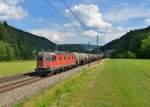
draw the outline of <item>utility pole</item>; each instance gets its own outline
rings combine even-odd
[[[89,56],[90,51],[89,53],[90,49],[90,42],[88,42],[88,68],[90,65],[89,61],[90,63],[89,59],[90,61]]]
[[[99,64],[99,38],[97,34],[97,52],[98,62]]]
[[[57,52],[58,48],[57,42],[56,40],[55,48],[55,52]]]

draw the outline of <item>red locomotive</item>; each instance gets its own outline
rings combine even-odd
[[[83,64],[97,60],[98,60],[99,57],[95,54],[89,54],[81,53],[77,53],[61,52],[39,52],[37,59],[37,70],[40,71],[48,71],[53,72],[57,70],[61,70],[73,67],[77,65],[79,65]]]

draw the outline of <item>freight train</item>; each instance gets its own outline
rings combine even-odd
[[[71,52],[73,53],[69,52],[39,52],[37,58],[37,69],[35,70],[42,72],[40,71],[45,72],[45,71],[48,72],[56,72],[61,71],[75,67],[80,65],[84,65],[84,64],[92,62],[100,59],[101,57],[100,55],[96,54],[91,54],[81,53]]]

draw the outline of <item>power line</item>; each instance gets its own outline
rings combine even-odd
[[[49,1],[51,0],[45,0],[51,8],[52,8],[59,14],[68,22],[70,23],[70,19],[69,21],[68,18],[61,12]],[[81,19],[77,19],[79,18],[71,11],[72,14],[74,14],[74,16],[78,21],[78,22],[84,26],[87,27],[83,24],[82,23],[80,20]],[[64,3],[66,7],[67,5],[68,10],[70,8],[66,3],[64,0],[63,4]],[[84,36],[80,36],[80,37],[85,38]]]
[[[67,21],[69,21],[64,15],[64,14],[57,9],[49,0],[45,0],[49,5],[51,7],[59,14]]]
[[[69,5],[64,1],[66,0],[62,0],[64,4],[74,17],[84,28],[88,29],[86,25],[79,19],[81,18],[77,18],[79,17],[71,10]]]
[[[79,19],[81,18],[77,18],[79,17],[72,11],[70,7],[65,1],[66,0],[62,0],[63,3],[71,13],[78,22],[82,25],[84,29],[82,30],[85,30],[90,29]],[[64,16],[64,14],[57,9],[49,0],[45,0],[49,5],[51,7],[59,14],[67,21],[70,22],[66,16]],[[84,38],[86,37],[83,36],[79,36]]]

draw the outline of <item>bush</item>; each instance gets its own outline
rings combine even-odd
[[[11,46],[11,45],[2,41],[0,41],[0,61],[6,60],[10,60],[14,59],[15,56],[14,51],[14,50]]]
[[[128,51],[128,58],[132,58],[132,59],[136,58],[136,54],[132,52]]]
[[[111,57],[114,58],[127,58],[128,56],[127,52],[123,49],[121,48],[117,49],[116,48],[114,52],[113,52]]]
[[[141,46],[139,52],[140,59],[141,58],[150,58],[150,36],[147,36],[149,37],[143,40],[142,41]]]

